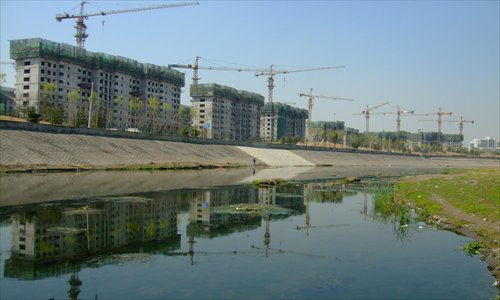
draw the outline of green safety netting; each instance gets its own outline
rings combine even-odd
[[[144,64],[132,59],[103,53],[94,53],[81,48],[62,43],[59,43],[39,38],[30,39],[12,40],[10,43],[10,57],[15,60],[40,57],[49,58],[56,60],[65,61],[84,66],[89,69],[102,70],[113,72],[119,72],[132,75],[137,77],[167,82],[179,86],[184,86],[185,82],[185,78],[184,73],[178,71],[167,67],[150,64]]]
[[[264,105],[264,97],[261,95],[256,93],[240,90],[225,86],[211,83],[213,84],[201,84],[191,85],[190,90],[190,97],[219,97],[228,99],[234,101],[240,101],[253,103],[262,106]]]

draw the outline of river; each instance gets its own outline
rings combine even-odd
[[[91,185],[85,177],[93,174],[69,174],[19,175],[8,180],[22,180],[30,188],[23,205],[7,205],[5,194],[0,209],[0,299],[240,299],[333,299],[495,299],[497,291],[485,263],[477,256],[468,256],[462,249],[471,239],[430,227],[414,218],[406,227],[374,210],[374,191],[391,188],[391,176],[405,174],[406,170],[336,170],[316,168],[295,170],[234,170],[229,172],[209,170],[184,173],[162,172],[151,173],[135,172],[128,186],[121,182],[124,193],[120,193],[113,180]],[[279,187],[257,188],[251,184],[251,178],[263,178],[272,174],[286,176],[289,182]],[[366,175],[357,185],[350,185],[334,178],[348,174]],[[165,182],[174,177],[192,179],[198,185],[190,186]],[[105,175],[94,173],[94,179],[104,180]],[[35,200],[37,191],[41,201]]]

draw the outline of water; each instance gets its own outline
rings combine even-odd
[[[415,221],[402,228],[396,223],[383,220],[373,207],[373,189],[343,189],[340,184],[325,181],[293,184],[271,189],[261,189],[246,185],[173,191],[161,191],[114,197],[101,197],[18,207],[0,208],[0,247],[1,253],[0,276],[0,299],[168,299],[233,299],[237,298],[274,299],[328,299],[337,298],[360,299],[494,299],[497,292],[486,266],[477,256],[469,257],[461,250],[471,239],[431,228]],[[245,203],[239,210],[229,206]]]

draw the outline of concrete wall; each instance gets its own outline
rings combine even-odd
[[[252,165],[254,157],[258,165],[278,167],[289,166],[316,166],[321,165],[344,166],[361,166],[419,168],[452,167],[499,166],[500,159],[486,160],[441,157],[428,159],[420,156],[347,150],[335,150],[320,148],[309,148],[297,146],[255,143],[249,144],[227,141],[171,136],[160,136],[138,133],[44,125],[38,124],[0,121],[0,166],[15,169],[48,168],[95,168],[116,166],[156,164],[235,165],[247,166]]]

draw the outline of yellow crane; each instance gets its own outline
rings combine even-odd
[[[460,120],[442,120],[442,122],[455,123],[459,123],[459,134],[462,135],[463,135],[463,129],[464,123],[469,123],[474,124],[474,120],[464,120],[462,115],[460,118]],[[420,121],[438,121],[436,120],[417,120]]]
[[[414,111],[410,111],[402,110],[401,111],[400,106],[397,106],[397,110],[392,112],[383,112],[371,113],[374,114],[384,115],[393,114],[397,114],[396,123],[397,123],[397,127],[396,138],[398,144],[400,141],[400,132],[401,116],[412,116],[414,113]]]
[[[279,74],[286,74],[290,73],[312,71],[332,69],[340,68],[344,68],[344,66],[338,66],[322,67],[302,69],[288,70],[279,70],[273,69],[274,65],[270,65],[269,69],[255,68],[241,68],[221,67],[199,66],[198,62],[201,57],[197,56],[194,65],[170,64],[167,66],[170,68],[180,68],[193,69],[193,85],[198,84],[199,77],[198,76],[198,69],[211,70],[227,71],[250,72],[254,72],[256,76],[268,76],[268,102],[273,102],[273,96],[274,80],[273,76]]]
[[[107,15],[149,10],[168,8],[193,5],[198,5],[198,2],[189,2],[169,4],[163,4],[152,6],[136,8],[106,11],[102,11],[93,13],[84,13],[84,5],[88,3],[87,1],[81,0],[80,5],[80,10],[79,14],[75,15],[70,15],[69,13],[57,14],[55,19],[60,22],[65,19],[76,19],[76,32],[75,37],[78,48],[84,48],[85,39],[89,36],[86,32],[87,25],[85,25],[84,20],[94,16],[103,16]]]
[[[353,114],[356,115],[364,115],[365,117],[366,122],[365,139],[365,146],[368,147],[369,143],[369,121],[370,111],[371,111],[385,105],[389,103],[390,102],[386,102],[370,107],[371,106],[367,105],[365,110],[360,114]]]
[[[451,116],[452,114],[452,112],[443,112],[441,109],[441,107],[439,107],[437,112],[435,113],[413,114],[416,116],[425,116],[436,115],[438,116],[438,120],[436,120],[438,124],[437,141],[437,145],[440,145],[441,141],[441,133],[442,121],[442,117],[443,115],[447,115]]]
[[[334,100],[338,100],[353,101],[353,99],[347,98],[335,97],[327,96],[315,95],[313,94],[313,90],[314,89],[310,88],[309,93],[298,93],[299,97],[308,97],[308,114],[307,127],[309,131],[312,120],[312,115],[313,99],[318,98],[329,99]]]

